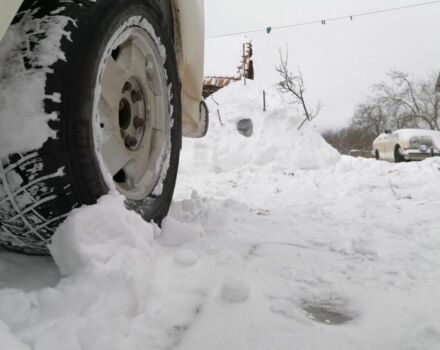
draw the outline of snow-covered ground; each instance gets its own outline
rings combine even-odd
[[[298,132],[298,112],[274,90],[268,89],[268,112],[262,112],[262,87],[249,81],[246,87],[239,83],[231,85],[208,100],[211,111],[211,130],[203,140],[185,140],[175,201],[162,229],[144,222],[123,207],[122,199],[115,195],[104,197],[99,204],[75,211],[57,232],[51,249],[54,259],[22,256],[2,251],[0,255],[0,336],[2,349],[71,350],[169,349],[184,350],[361,349],[411,350],[438,349],[440,345],[440,160],[436,158],[417,163],[392,164],[370,160],[341,157],[308,125]],[[236,131],[236,123],[242,119],[253,120],[253,135],[247,139]],[[218,121],[218,109],[223,125]]]

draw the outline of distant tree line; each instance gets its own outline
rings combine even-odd
[[[440,93],[435,91],[437,77],[436,73],[429,74],[425,79],[416,79],[408,73],[394,70],[388,73],[388,80],[372,86],[371,95],[356,107],[353,117],[349,126],[341,130],[324,132],[323,135],[325,139],[343,154],[348,154],[350,150],[356,149],[361,150],[370,150],[373,140],[387,129],[394,130],[405,128],[419,128],[435,130],[440,130]]]

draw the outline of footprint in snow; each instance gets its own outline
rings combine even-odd
[[[356,315],[353,311],[349,309],[347,304],[341,299],[315,300],[313,301],[305,300],[299,303],[289,298],[271,298],[271,311],[283,315],[288,318],[305,324],[311,322],[315,322],[330,325],[340,325],[348,323],[355,319]]]
[[[342,325],[354,320],[356,315],[353,311],[349,309],[347,303],[341,299],[337,298],[336,299],[332,299],[317,301],[304,301],[301,308],[305,311],[308,318],[316,322],[331,325]]]

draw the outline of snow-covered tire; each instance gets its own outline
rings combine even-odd
[[[23,55],[23,64],[29,72],[42,74],[46,81],[45,86],[44,111],[49,116],[56,116],[47,123],[54,134],[41,147],[17,152],[0,160],[0,244],[19,251],[32,254],[47,254],[47,246],[55,230],[73,208],[86,204],[93,204],[103,195],[115,189],[126,196],[126,207],[137,212],[146,220],[159,222],[167,215],[174,191],[181,145],[181,113],[180,86],[172,41],[173,29],[170,1],[164,0],[76,0],[68,1],[46,0],[25,0],[13,23],[19,26],[21,21],[36,19],[49,23],[64,18],[69,18],[58,43],[53,43],[55,49],[58,44],[62,52],[58,61],[46,67],[39,59],[33,60],[41,51],[39,43],[52,34],[39,30],[25,32],[23,41],[15,43]],[[118,152],[129,154],[120,157],[117,162],[111,156],[116,149],[105,149],[111,139]],[[115,77],[115,72],[123,65],[124,75]],[[0,105],[0,127],[5,128],[2,110]],[[124,52],[124,64],[118,60]],[[57,26],[45,26],[59,31]],[[130,53],[125,49],[131,45]],[[128,61],[127,57],[137,58]],[[26,92],[21,98],[26,99]]]
[[[380,154],[378,150],[376,150],[375,153],[375,158],[376,160],[380,160]]]
[[[402,153],[402,149],[400,145],[396,145],[394,151],[394,162],[397,163],[405,162],[405,159]]]

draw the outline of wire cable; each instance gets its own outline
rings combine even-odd
[[[362,17],[391,12],[394,12],[408,9],[426,6],[437,4],[440,4],[440,0],[436,0],[427,2],[403,6],[391,8],[363,12],[355,14],[336,17],[333,17],[326,19],[315,20],[284,25],[276,26],[270,26],[263,29],[259,29],[237,32],[228,33],[222,34],[206,37],[206,39],[213,39],[234,36],[263,32],[270,33],[271,31],[291,28],[310,25],[315,24],[320,24],[324,25],[330,22],[338,21],[348,19],[352,20],[357,17]]]

